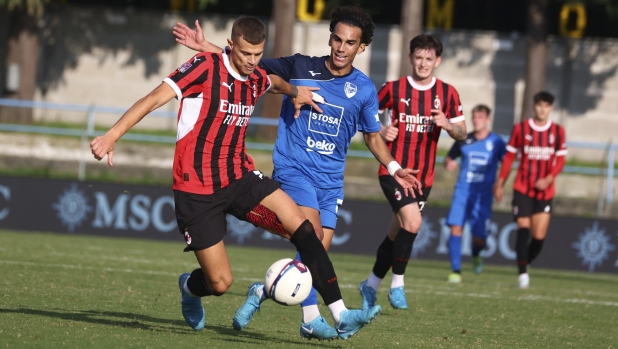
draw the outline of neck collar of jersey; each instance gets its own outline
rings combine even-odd
[[[537,125],[534,121],[533,118],[529,118],[531,119],[528,119],[529,126],[534,130],[538,132],[542,132],[547,130],[551,127],[552,121],[550,120],[548,120],[546,124],[542,126]]]
[[[237,71],[232,68],[229,59],[228,54],[232,52],[229,46],[226,46],[222,53],[223,61],[226,68],[229,73],[236,79],[242,81],[246,81],[248,77],[249,76],[244,76],[239,74]]]
[[[433,76],[431,82],[427,85],[420,85],[415,82],[411,76],[408,76],[407,78],[412,87],[418,90],[423,91],[431,89],[435,84],[436,82],[436,78],[434,77]]]

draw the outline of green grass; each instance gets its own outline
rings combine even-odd
[[[161,348],[236,348],[240,347],[267,348],[309,347],[380,348],[614,348],[618,342],[618,276],[533,269],[531,273],[531,288],[525,292],[515,289],[515,267],[487,267],[483,275],[474,277],[465,264],[464,283],[452,286],[445,281],[449,270],[446,262],[411,261],[406,276],[409,311],[395,311],[389,307],[386,295],[389,277],[379,290],[378,300],[384,307],[383,313],[372,323],[348,341],[339,340],[330,342],[302,341],[299,334],[300,309],[266,302],[246,329],[240,332],[233,330],[231,324],[234,312],[243,301],[247,285],[262,278],[268,266],[277,259],[292,256],[292,250],[275,250],[229,247],[229,254],[234,271],[235,281],[228,293],[221,297],[207,297],[202,300],[207,313],[207,325],[203,331],[193,332],[181,317],[177,282],[178,274],[194,269],[197,265],[192,254],[182,253],[183,243],[38,233],[0,231],[0,343],[6,348]],[[349,307],[359,307],[361,302],[355,286],[371,271],[373,257],[333,254],[332,259],[337,271],[344,299]],[[321,304],[322,313],[331,322],[327,309]]]

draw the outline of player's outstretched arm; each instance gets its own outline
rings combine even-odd
[[[269,93],[282,94],[286,95],[291,98],[296,110],[294,117],[297,118],[300,114],[300,108],[304,105],[311,105],[317,112],[322,113],[321,109],[315,102],[324,103],[323,98],[313,92],[320,89],[316,87],[296,86],[287,82],[278,76],[270,74],[269,77],[271,81],[271,86],[268,91]]]
[[[414,190],[415,190],[422,194],[421,182],[415,176],[420,170],[403,169],[395,160],[378,132],[364,132],[364,138],[366,145],[380,163],[387,167],[388,171],[403,188],[406,196],[410,193],[415,198]]]
[[[95,137],[90,144],[93,156],[99,161],[104,158],[107,153],[108,161],[109,166],[113,166],[112,160],[115,143],[130,129],[149,113],[170,101],[176,94],[172,88],[166,83],[162,83],[146,96],[142,98],[138,101],[118,120],[114,126],[103,135]]]
[[[223,52],[223,49],[205,40],[204,35],[198,20],[195,20],[195,30],[191,29],[183,23],[178,22],[173,29],[173,33],[176,37],[176,41],[181,44],[191,49],[201,52],[210,52],[219,53]]]

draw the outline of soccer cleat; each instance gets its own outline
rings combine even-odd
[[[481,256],[473,256],[472,258],[473,266],[473,270],[476,275],[480,275],[482,273],[483,267],[483,260]]]
[[[363,327],[371,322],[381,312],[381,306],[376,305],[366,310],[345,310],[341,312],[339,322],[336,326],[336,328],[339,338],[346,340],[358,332]]]
[[[388,297],[391,305],[394,309],[408,309],[408,307],[405,295],[404,286],[399,286],[401,287],[391,288],[389,291]]]
[[[182,298],[181,303],[182,314],[188,325],[196,331],[203,330],[205,323],[205,312],[201,302],[201,298],[192,296],[184,292],[183,287],[186,281],[190,277],[190,273],[183,273],[179,278],[179,286]]]
[[[301,322],[300,329],[300,334],[303,339],[311,339],[326,340],[330,340],[338,338],[338,332],[334,328],[330,326],[322,316],[318,316],[317,318],[307,323]]]
[[[362,310],[366,310],[373,307],[375,305],[376,299],[376,290],[369,286],[367,286],[367,280],[365,280],[360,283],[358,287],[359,292],[362,297]]]
[[[237,330],[241,330],[247,326],[255,312],[260,309],[260,296],[256,292],[259,287],[264,286],[261,282],[256,282],[249,286],[247,293],[247,297],[244,303],[236,312],[233,321],[233,327]]]
[[[448,278],[448,282],[451,283],[460,283],[462,282],[462,278],[460,273],[453,272],[449,274]]]
[[[529,277],[528,273],[523,273],[518,276],[518,288],[521,289],[528,289],[529,287]]]

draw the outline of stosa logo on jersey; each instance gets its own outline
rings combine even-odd
[[[399,113],[399,123],[404,124],[407,132],[428,133],[433,132],[435,124],[433,116],[422,116],[419,114],[414,115],[410,115],[403,113]]]
[[[549,160],[551,156],[555,153],[555,149],[552,147],[548,147],[532,146],[524,145],[524,152],[530,160]]]
[[[220,99],[219,111],[228,114],[224,119],[223,124],[233,125],[243,127],[248,125],[251,115],[254,109],[254,106],[242,105],[242,103],[235,104],[231,103],[227,100]]]

